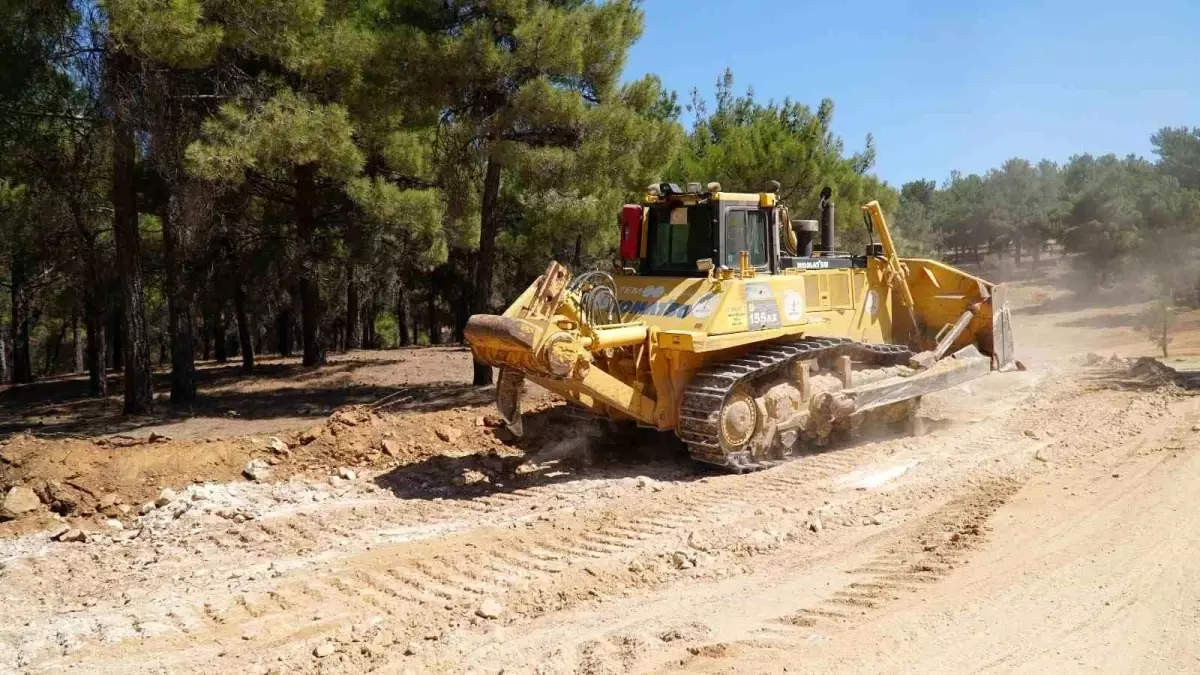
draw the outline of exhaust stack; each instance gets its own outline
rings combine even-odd
[[[832,191],[830,187],[826,187],[821,190],[820,209],[820,251],[829,254],[835,251],[835,235],[834,231],[835,215],[835,206],[831,199]]]

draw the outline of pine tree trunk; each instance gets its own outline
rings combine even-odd
[[[456,314],[455,313],[454,342],[461,344],[465,343],[465,327],[471,314],[470,307],[470,293],[464,288],[455,302]]]
[[[1022,242],[1020,238],[1016,238],[1014,241],[1014,265],[1019,266],[1021,262],[1022,256]]]
[[[437,319],[437,303],[436,305],[437,294],[435,289],[431,283],[428,299],[428,319],[429,345],[439,345],[441,342],[440,330]]]
[[[573,257],[573,269],[577,274],[582,268],[582,241],[583,239],[582,234],[578,234],[575,239]]]
[[[119,303],[114,312],[110,315],[107,329],[111,347],[109,359],[113,369],[118,372],[124,372],[124,332],[123,309]]]
[[[355,278],[356,266],[351,262],[347,266],[347,305],[345,321],[345,351],[358,349],[361,345],[358,327],[359,323],[359,296],[357,279]]]
[[[125,325],[124,346],[125,383],[124,414],[143,414],[149,412],[153,406],[147,323],[145,319],[145,297],[141,265],[140,238],[136,197],[136,158],[135,131],[131,109],[133,104],[129,81],[132,64],[128,55],[111,46],[106,53],[108,97],[112,117],[113,139],[111,201],[114,212],[113,221],[118,275],[121,281]]]
[[[43,376],[49,376],[56,372],[61,360],[61,352],[62,346],[66,339],[67,327],[66,321],[60,324],[58,332],[52,342],[52,348],[47,351],[43,369]]]
[[[180,195],[164,180],[159,182],[162,189],[160,215],[162,230],[164,261],[164,292],[167,303],[171,369],[170,380],[170,401],[172,405],[190,404],[196,400],[196,382],[192,326],[192,305],[190,293],[181,280],[183,262],[181,248],[180,223],[178,217]]]
[[[1044,247],[1044,242],[1038,241],[1033,244],[1031,256],[1032,261],[1031,266],[1032,271],[1036,272],[1039,266],[1043,245]]]
[[[72,336],[73,354],[72,373],[82,373],[85,368],[85,362],[84,345],[81,338],[80,321],[78,311],[72,314]]]
[[[96,296],[95,283],[85,289],[84,302],[86,341],[86,360],[89,377],[89,394],[94,397],[102,397],[107,395],[107,382],[106,378],[107,362],[107,339],[106,334],[107,318],[104,313],[103,308]]]
[[[213,315],[212,328],[214,348],[214,357],[217,363],[226,363],[228,360],[227,317],[225,312],[218,310]]]
[[[277,317],[276,324],[276,338],[277,352],[282,356],[291,356],[293,352],[292,329],[293,319],[291,306],[286,304]]]
[[[295,199],[295,216],[300,240],[301,254],[299,277],[298,281],[301,309],[303,353],[302,363],[306,366],[322,365],[325,361],[325,354],[321,339],[320,326],[322,309],[315,268],[316,264],[312,254],[316,225],[316,213],[315,202],[316,196],[315,167],[310,164],[295,166],[294,173],[296,194]]]
[[[7,353],[8,341],[4,331],[0,328],[0,384],[6,383],[10,382],[9,361]]]
[[[250,323],[247,316],[245,291],[240,281],[236,284],[234,301],[236,319],[242,362],[242,371],[248,374],[253,371],[254,361],[254,347],[252,343]]]
[[[398,336],[398,345],[402,347],[411,345],[409,334],[406,290],[402,282],[399,286],[397,292],[396,313]]]
[[[8,345],[8,340],[5,336],[5,332],[0,329],[0,384],[9,382],[9,361],[7,353]]]
[[[33,382],[30,342],[29,301],[26,286],[26,262],[24,254],[18,245],[18,250],[13,251],[10,270],[11,276],[11,320],[13,360],[12,369],[12,382],[17,384]]]
[[[493,156],[489,156],[481,199],[481,219],[480,242],[476,261],[475,278],[475,296],[473,306],[474,313],[481,314],[488,313],[492,292],[494,271],[495,241],[498,233],[500,216],[499,199],[501,176],[501,167],[499,161]],[[479,386],[492,384],[493,379],[491,366],[475,360],[473,370],[473,384]]]

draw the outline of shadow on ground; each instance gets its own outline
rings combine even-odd
[[[492,494],[507,493],[542,485],[581,480],[604,480],[643,477],[664,481],[686,481],[721,474],[721,470],[690,460],[684,447],[673,434],[634,427],[614,427],[601,420],[585,417],[564,405],[525,415],[525,435],[512,446],[520,454],[501,454],[494,451],[483,451],[463,456],[436,456],[397,468],[376,478],[376,483],[403,499],[474,499]]]
[[[0,435],[32,430],[41,435],[73,435],[88,436],[132,432],[143,428],[195,418],[218,418],[252,420],[306,417],[322,418],[341,406],[373,403],[387,397],[394,402],[388,410],[426,412],[455,407],[482,405],[491,401],[493,394],[491,388],[476,388],[457,382],[440,382],[400,387],[346,384],[344,379],[363,369],[389,366],[396,362],[386,359],[351,359],[316,368],[305,367],[294,361],[260,362],[252,375],[243,374],[238,363],[203,367],[197,370],[198,401],[184,408],[160,401],[153,415],[123,416],[120,372],[108,375],[108,398],[89,398],[86,376],[61,376],[8,388],[0,393]],[[170,390],[169,373],[164,371],[154,374],[154,391],[165,392]],[[270,386],[285,381],[288,386]]]

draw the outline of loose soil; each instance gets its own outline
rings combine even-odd
[[[203,405],[142,420],[121,420],[110,401],[87,401],[77,377],[20,388],[0,394],[0,421],[11,434],[0,451],[0,486],[32,486],[48,506],[4,525],[0,545],[0,672],[552,673],[1016,670],[1194,670],[1200,663],[1200,562],[1194,495],[1200,478],[1200,398],[1138,359],[1156,349],[1136,327],[1142,306],[1127,294],[1077,296],[1057,270],[1012,288],[1018,349],[1029,370],[991,376],[926,399],[920,436],[868,438],[759,473],[726,476],[689,462],[669,437],[600,430],[542,391],[527,400],[527,439],[517,443],[498,428],[490,392],[466,387],[470,354],[455,348],[355,353],[313,372],[286,360],[268,361],[252,379],[212,363],[201,368]],[[1173,349],[1200,353],[1200,314],[1181,318]],[[252,460],[270,473],[259,482],[241,475]],[[84,533],[82,542],[51,539],[67,527]]]

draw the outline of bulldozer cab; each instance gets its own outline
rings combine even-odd
[[[705,276],[706,272],[697,267],[698,261],[709,260],[716,268],[738,269],[740,252],[746,251],[749,265],[760,275],[779,271],[779,242],[774,193],[732,193],[713,191],[681,191],[672,184],[664,184],[647,195],[645,207],[631,206],[626,209],[639,209],[644,228],[643,236],[635,256],[633,247],[627,260],[636,259],[638,272],[646,276]]]
[[[785,270],[812,270],[867,267],[867,257],[836,253],[832,249],[832,237],[823,237],[825,245],[814,248],[812,240],[817,230],[815,221],[801,221],[799,233],[789,221],[786,208],[778,204],[775,192],[753,193],[721,192],[717,184],[710,184],[710,190],[702,192],[694,183],[685,192],[673,184],[665,183],[652,189],[647,195],[644,206],[628,205],[622,215],[622,258],[627,262],[637,261],[633,268],[642,276],[707,276],[707,260],[717,269],[741,270],[741,253],[747,254],[745,263],[753,275],[778,274]],[[640,239],[624,246],[630,230],[638,230]]]

